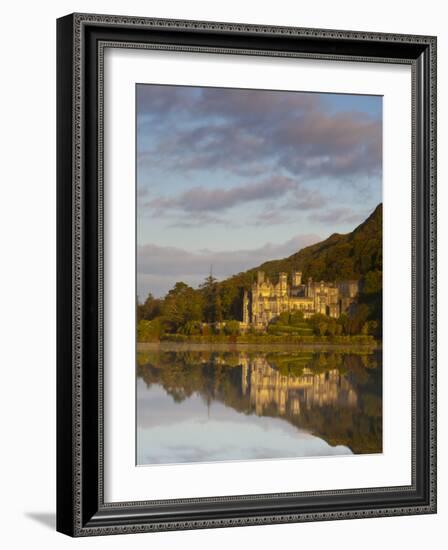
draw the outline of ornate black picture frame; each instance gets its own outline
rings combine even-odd
[[[104,15],[72,14],[57,21],[57,232],[58,349],[57,354],[57,530],[72,536],[84,536],[182,529],[190,529],[432,513],[436,512],[436,37],[191,21],[166,20]],[[109,503],[104,501],[103,456],[103,184],[102,176],[103,132],[103,50],[110,43],[127,48],[151,47],[170,50],[258,55],[351,61],[408,64],[412,70],[412,220],[412,314],[412,474],[412,485],[404,486],[224,497],[179,499],[166,501],[148,501]]]

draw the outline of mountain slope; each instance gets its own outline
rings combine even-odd
[[[263,270],[269,276],[275,278],[280,271],[289,273],[293,271],[302,271],[304,280],[311,276],[314,280],[323,280],[332,281],[344,279],[359,279],[366,275],[369,271],[382,270],[382,204],[379,204],[371,215],[361,224],[350,233],[346,234],[334,234],[323,241],[305,248],[287,258],[280,260],[269,261],[249,271]]]
[[[233,276],[219,283],[223,312],[226,318],[239,318],[241,314],[242,300],[242,289],[249,289],[256,277],[257,271],[262,270],[273,282],[277,281],[279,272],[302,271],[302,280],[306,282],[309,276],[318,281],[322,280],[331,281],[354,279],[363,281],[363,295],[360,300],[370,304],[373,318],[380,318],[382,287],[382,204],[379,204],[368,218],[351,232],[347,234],[333,234],[325,240],[305,248],[284,259],[272,260]]]

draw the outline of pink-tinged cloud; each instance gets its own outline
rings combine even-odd
[[[180,280],[194,287],[198,286],[209,273],[212,265],[213,273],[217,278],[221,279],[246,270],[269,260],[288,256],[304,247],[319,241],[321,236],[314,234],[306,234],[296,236],[282,243],[268,243],[259,248],[251,249],[239,249],[223,251],[204,250],[190,251],[176,247],[167,247],[150,244],[139,246],[137,252],[138,293],[141,300],[150,292],[157,296],[162,296]]]
[[[151,164],[177,171],[224,170],[237,175],[260,173],[260,164],[274,173],[279,170],[288,170],[291,177],[304,176],[313,178],[328,177],[356,177],[368,175],[380,175],[382,167],[382,119],[360,111],[332,112],[322,100],[320,94],[215,88],[190,88],[155,86],[141,86],[139,104],[142,115],[141,130],[152,133],[151,146],[143,147],[139,150],[139,164],[144,167]]]
[[[190,212],[209,212],[225,210],[240,204],[265,199],[278,198],[283,196],[288,192],[297,188],[298,182],[286,177],[273,177],[266,180],[254,183],[233,187],[227,189],[224,187],[216,189],[212,189],[201,186],[195,186],[175,197],[159,197],[154,199],[148,203],[149,207],[157,212],[163,212],[169,210],[180,210]]]

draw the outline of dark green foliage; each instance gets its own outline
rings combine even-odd
[[[283,312],[276,318],[272,322],[272,324],[289,325],[299,327],[306,325],[304,318],[303,312],[299,311],[295,311],[293,312]]]
[[[304,320],[303,312],[299,311],[295,312],[283,312],[268,325],[268,333],[274,335],[285,335],[310,336],[313,334],[313,329],[309,322]]]
[[[305,248],[285,259],[266,262],[248,273],[255,274],[259,270],[264,271],[272,280],[276,280],[279,272],[285,272],[302,271],[304,281],[311,277],[315,280],[335,281],[349,279],[360,280],[370,271],[382,271],[382,204],[380,204],[368,218],[352,232],[344,235],[334,234],[324,241]]]
[[[199,321],[191,320],[186,322],[183,326],[178,329],[179,333],[190,336],[197,335],[201,335],[202,333],[202,323]]]
[[[203,284],[200,287],[199,291],[201,292],[204,305],[204,320],[209,323],[221,322],[223,318],[222,305],[219,286],[217,280],[210,274],[205,280]]]
[[[189,321],[202,321],[204,308],[202,295],[189,286],[182,282],[177,282],[173,289],[169,291],[163,302],[162,309],[163,322],[167,332],[176,332]]]
[[[238,321],[230,320],[232,321],[227,321],[224,326],[224,333],[227,335],[231,336],[235,336],[239,335],[240,331],[240,326]]]
[[[163,300],[159,299],[155,299],[151,293],[149,293],[148,296],[143,304],[138,304],[137,309],[137,320],[149,320],[153,319],[161,314],[161,308]]]
[[[382,270],[372,270],[367,273],[364,278],[364,282],[360,296],[360,303],[367,305],[369,311],[368,316],[369,333],[381,338],[382,334]]]
[[[138,321],[137,328],[137,338],[138,342],[152,342],[160,340],[163,335],[163,325],[159,317],[150,321],[148,320],[142,319]]]

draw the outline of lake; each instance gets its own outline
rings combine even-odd
[[[308,351],[291,346],[267,347],[245,344],[186,344],[162,343],[139,346],[137,353],[137,459],[138,465],[306,457],[382,453],[382,368],[381,351],[367,352],[330,349]]]

